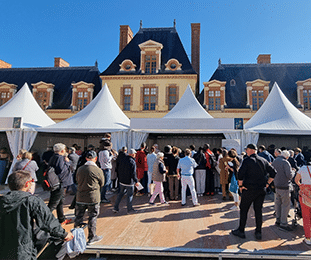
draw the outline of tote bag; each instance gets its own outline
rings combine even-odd
[[[236,193],[238,192],[238,181],[236,179],[235,175],[233,173],[231,180],[229,189],[231,191],[229,192]]]

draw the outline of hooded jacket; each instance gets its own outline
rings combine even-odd
[[[34,237],[33,229],[35,224],[42,230],[49,232],[51,236],[63,239],[65,238],[67,234],[58,221],[51,212],[42,199],[23,191],[11,191],[5,195],[0,197],[0,228],[1,232],[0,239],[0,259],[20,259],[25,260],[32,259],[36,259],[37,251],[34,245]]]

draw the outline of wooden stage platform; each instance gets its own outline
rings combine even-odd
[[[262,241],[256,241],[254,234],[255,222],[253,208],[249,211],[246,233],[246,239],[241,239],[230,234],[231,230],[237,228],[239,219],[239,211],[229,210],[233,205],[233,201],[223,201],[221,195],[199,197],[200,206],[193,207],[189,196],[187,200],[187,206],[182,207],[180,201],[172,201],[168,205],[160,204],[157,197],[155,206],[149,205],[147,196],[134,197],[133,202],[134,208],[139,212],[129,215],[127,213],[125,196],[122,200],[119,213],[113,213],[113,204],[117,195],[110,197],[112,204],[101,204],[101,212],[97,224],[97,234],[104,237],[102,241],[88,247],[85,253],[137,255],[163,256],[216,257],[220,259],[241,257],[245,258],[276,259],[311,259],[311,247],[303,243],[304,234],[302,224],[302,219],[298,221],[298,225],[293,232],[285,232],[278,229],[275,225],[273,194],[266,196],[263,211],[263,218]],[[66,209],[66,214],[73,217],[73,210]],[[290,222],[294,215],[293,207],[290,211]],[[65,201],[69,203],[73,196],[68,196]],[[72,228],[71,224],[65,228]]]
[[[138,212],[128,216],[126,208],[126,197],[121,201],[119,213],[113,213],[113,204],[117,195],[113,194],[110,199],[112,203],[108,204],[101,204],[101,211],[97,224],[97,234],[103,236],[103,240],[86,248],[85,254],[112,255],[164,256],[203,257],[215,257],[219,259],[232,259],[236,258],[251,259],[311,259],[311,247],[303,243],[304,234],[302,224],[302,219],[298,221],[298,225],[293,232],[285,232],[278,229],[275,225],[273,194],[267,195],[265,201],[263,211],[263,219],[262,240],[257,242],[254,236],[255,221],[252,206],[249,212],[245,239],[238,238],[230,234],[231,230],[237,228],[239,219],[239,211],[229,210],[233,205],[233,201],[223,201],[221,195],[199,197],[200,206],[193,207],[189,196],[187,200],[187,206],[182,207],[180,201],[173,201],[166,205],[160,204],[157,197],[155,206],[149,205],[147,196],[134,197],[133,206]],[[65,207],[65,212],[68,218],[74,218],[74,211],[67,209],[73,197],[66,194]],[[39,187],[36,191],[37,195],[47,201],[50,193],[44,191]],[[0,193],[7,193],[8,187],[1,187]],[[290,222],[294,216],[293,207],[290,211]],[[68,230],[74,227],[72,223],[64,227]]]

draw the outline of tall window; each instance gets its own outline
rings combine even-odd
[[[129,87],[125,87],[123,90],[123,110],[128,111],[130,111],[131,99],[131,88]]]
[[[146,55],[145,58],[145,73],[150,74],[155,74],[156,72],[156,55]]]
[[[141,50],[141,60],[140,69],[142,73],[151,74],[156,74],[161,68],[161,50],[164,46],[160,43],[156,42],[152,40],[148,40],[148,41],[142,43],[138,45]]]
[[[209,110],[220,110],[221,108],[221,92],[217,90],[218,91],[209,91],[209,95],[208,93],[209,99]]]
[[[87,106],[88,102],[88,92],[78,92],[77,106],[77,110],[81,110]]]
[[[264,102],[264,91],[262,90],[252,90],[252,98],[253,110],[257,110],[261,107]]]
[[[169,87],[168,100],[168,107],[170,111],[176,104],[177,102],[177,87]]]
[[[310,110],[311,108],[311,89],[309,90],[303,90],[303,101],[304,109],[306,110]]]
[[[47,95],[48,94],[47,91],[43,90],[44,91],[37,91],[36,98],[37,102],[42,109],[45,110],[49,105],[49,101]]]
[[[144,87],[143,92],[143,110],[155,110],[156,105],[157,89],[156,87]]]
[[[10,92],[4,91],[2,92],[0,92],[1,93],[0,98],[0,105],[2,105],[8,101],[11,97]]]

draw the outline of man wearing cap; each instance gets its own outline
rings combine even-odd
[[[136,153],[135,149],[130,149],[129,154],[124,156],[121,160],[119,165],[117,175],[118,173],[119,185],[120,185],[119,189],[119,193],[116,200],[113,211],[115,213],[119,212],[119,205],[125,193],[126,190],[127,192],[127,210],[129,214],[132,213],[137,212],[133,209],[132,204],[134,189],[134,185],[138,186],[138,182],[136,174],[136,163],[135,161]]]
[[[245,157],[240,168],[238,172],[238,181],[241,194],[240,211],[240,221],[238,229],[232,230],[232,234],[241,238],[245,238],[245,234],[244,232],[246,224],[248,211],[252,203],[254,208],[256,221],[255,238],[259,240],[263,237],[261,236],[262,220],[262,208],[266,192],[265,190],[273,180],[276,174],[276,170],[270,165],[268,161],[261,157],[257,155],[257,148],[255,144],[249,144],[246,149],[247,157]]]
[[[87,152],[91,150],[95,150],[95,146],[91,144],[90,143],[87,147],[87,150],[83,151],[83,152],[80,157],[78,163],[77,168],[79,168],[79,167],[84,165],[86,162],[86,161],[85,157]]]
[[[83,221],[83,219],[86,209],[88,210],[89,219],[88,220],[88,244],[92,244],[101,240],[103,236],[96,236],[96,224],[100,209],[101,194],[100,193],[101,188],[104,184],[104,177],[103,172],[96,164],[97,159],[97,155],[95,151],[89,150],[86,154],[86,163],[77,170],[76,178],[77,182],[77,186],[75,218],[75,227],[78,227]]]

